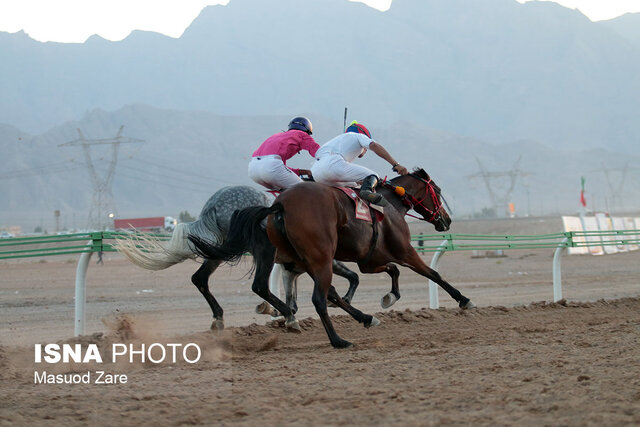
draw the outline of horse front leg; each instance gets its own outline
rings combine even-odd
[[[367,328],[372,326],[376,326],[380,324],[379,320],[373,316],[362,312],[351,305],[342,298],[341,299],[334,286],[331,286],[328,292],[327,299],[348,313],[356,320],[361,323]]]
[[[417,273],[431,280],[439,285],[443,289],[456,301],[457,301],[460,308],[465,309],[475,308],[475,304],[474,304],[458,290],[443,279],[442,278],[439,273],[429,267],[424,263],[419,255],[411,248],[410,254],[402,265],[410,268]]]
[[[212,311],[214,319],[211,325],[210,329],[215,330],[224,330],[223,310],[215,298],[210,291],[208,282],[210,277],[217,268],[221,264],[221,260],[205,259],[199,269],[192,275],[191,280],[207,301]]]
[[[347,279],[349,282],[349,287],[347,292],[342,298],[346,303],[350,304],[352,300],[356,290],[359,284],[359,278],[357,274],[348,268],[341,262],[333,259],[332,269],[333,267],[333,273],[337,275]]]
[[[400,299],[399,284],[399,268],[394,264],[390,263],[385,266],[384,271],[389,274],[392,280],[392,284],[391,291],[381,298],[381,303],[382,308],[386,309],[392,306],[396,302]]]
[[[385,265],[372,267],[370,266],[360,266],[360,270],[364,273],[377,273],[386,272],[391,277],[392,281],[391,291],[383,296],[381,299],[381,306],[385,309],[390,307],[400,299],[399,284],[399,270],[397,266],[391,262]]]

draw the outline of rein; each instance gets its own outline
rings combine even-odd
[[[405,215],[424,221],[431,222],[436,218],[442,208],[443,204],[441,203],[433,186],[431,178],[427,180],[412,173],[408,174],[408,175],[426,184],[424,196],[420,199],[418,199],[412,195],[406,192],[400,196],[404,205],[413,210],[416,206],[420,206],[430,215],[428,219],[426,217],[413,215],[408,212]],[[422,203],[429,195],[435,208],[434,210],[429,209]],[[384,186],[393,190],[395,194],[398,194],[396,189],[402,187],[395,186],[385,180]]]

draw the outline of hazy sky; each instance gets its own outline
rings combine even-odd
[[[172,37],[179,37],[205,6],[215,4],[227,4],[230,0],[0,0],[0,31],[13,33],[23,29],[32,38],[39,41],[82,42],[92,35],[97,33],[103,38],[116,41],[125,38],[132,30],[137,29],[162,33]],[[593,21],[613,18],[627,12],[640,12],[640,0],[555,0],[568,8],[578,8]],[[387,10],[391,4],[391,0],[350,0],[364,3],[381,10]],[[522,3],[529,0],[514,0]]]

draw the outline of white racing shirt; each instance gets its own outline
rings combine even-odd
[[[316,159],[319,159],[325,155],[330,154],[338,154],[342,156],[345,161],[350,163],[363,153],[365,149],[368,149],[373,140],[363,134],[351,132],[347,132],[337,136],[321,146],[315,154]]]

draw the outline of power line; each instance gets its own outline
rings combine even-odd
[[[164,179],[163,184],[166,183],[167,179],[174,181],[178,181],[182,182],[186,184],[203,185],[207,185],[206,181],[194,181],[179,177],[170,177],[165,174],[161,173],[153,172],[146,170],[140,170],[142,169],[122,165],[120,169],[124,169],[142,174],[144,176],[154,176],[159,177]],[[152,182],[158,182],[157,180]]]
[[[84,166],[84,164],[72,160],[63,162],[50,164],[27,169],[17,170],[11,171],[4,174],[0,175],[0,179],[10,179],[31,176],[47,175],[56,173],[65,172],[78,169]]]
[[[223,178],[202,175],[188,171],[183,170],[153,162],[136,158],[129,158],[128,160],[137,162],[161,168],[161,169],[171,171],[191,177],[196,177],[201,178],[208,181],[218,181],[230,185],[235,185],[237,182],[232,182]]]
[[[119,173],[118,176],[127,178],[132,179],[138,181],[143,181],[158,184],[158,181],[142,177],[138,177],[126,174],[127,173]],[[174,184],[170,182],[163,182],[162,185],[164,187],[169,187],[181,190],[185,190],[187,187]],[[189,187],[189,191],[196,192],[200,192],[208,194],[211,194],[211,190],[207,190]]]
[[[231,185],[237,185],[237,182],[232,182],[215,177],[208,177],[201,175],[193,174],[175,169],[167,172],[158,172],[147,169],[141,169],[140,167],[124,166],[124,165],[120,167],[148,175],[157,176],[166,179],[178,180],[185,183],[199,185],[209,185],[212,183],[221,183]],[[193,180],[194,177],[199,179]],[[177,176],[170,174],[178,174]]]

